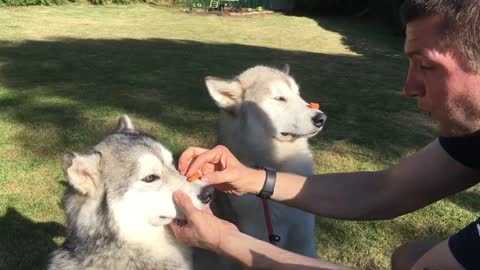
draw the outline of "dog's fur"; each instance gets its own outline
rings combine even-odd
[[[211,96],[220,108],[219,127],[219,143],[224,145],[232,151],[236,157],[246,165],[259,168],[266,167],[274,168],[280,171],[291,172],[303,175],[309,175],[313,173],[314,166],[312,154],[309,148],[308,139],[318,133],[323,127],[326,117],[321,111],[308,107],[306,102],[299,96],[299,87],[295,81],[289,74],[288,66],[281,70],[263,66],[256,66],[245,71],[232,80],[213,77],[206,77],[206,85]],[[314,230],[315,224],[314,215],[275,202],[269,201],[270,211],[275,233],[281,237],[278,246],[296,253],[311,257],[316,257],[315,237]],[[262,240],[269,241],[261,199],[253,195],[234,196],[225,194],[224,201],[216,203],[220,216],[234,221],[241,231]],[[231,210],[221,209],[230,205]],[[232,209],[234,216],[228,216]]]
[[[92,151],[86,154],[69,153],[64,156],[64,172],[69,185],[62,201],[67,223],[67,232],[64,244],[52,254],[48,270],[128,270],[147,270],[192,269],[191,249],[178,243],[167,225],[173,218],[184,219],[183,215],[177,208],[173,201],[172,194],[175,190],[182,190],[187,193],[196,207],[200,209],[207,203],[213,191],[212,187],[206,187],[199,181],[191,183],[178,173],[173,163],[172,154],[150,135],[135,131],[131,121],[126,115],[120,118],[116,133],[109,135],[93,147]]]

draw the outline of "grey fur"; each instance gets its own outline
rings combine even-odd
[[[150,135],[137,132],[128,116],[122,116],[119,122],[117,132],[106,137],[89,152],[85,154],[67,153],[63,160],[64,173],[69,183],[67,190],[62,200],[67,226],[66,239],[62,246],[51,255],[48,270],[128,270],[159,270],[192,269],[191,249],[178,243],[166,225],[172,218],[183,218],[183,214],[178,211],[171,197],[173,191],[180,189],[188,194],[196,207],[201,208],[205,205],[198,198],[201,192],[211,188],[199,183],[190,183],[175,170],[171,153]],[[161,178],[150,182],[144,179],[155,179],[142,176],[142,172],[148,176],[154,175]]]

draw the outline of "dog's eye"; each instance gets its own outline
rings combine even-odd
[[[149,175],[143,178],[142,181],[148,183],[150,183],[156,180],[160,179],[161,178],[157,175],[152,174],[150,175]]]
[[[273,98],[278,101],[285,102],[286,102],[286,98],[281,96]]]

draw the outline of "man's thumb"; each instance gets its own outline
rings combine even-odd
[[[187,216],[189,216],[192,212],[196,210],[191,201],[191,200],[184,192],[180,191],[175,191],[173,194],[173,196],[174,200],[182,212]]]

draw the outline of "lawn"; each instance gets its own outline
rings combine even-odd
[[[231,77],[258,63],[280,67],[285,63],[289,64],[306,100],[320,103],[329,120],[322,134],[311,140],[318,173],[382,169],[410,154],[436,137],[434,127],[416,108],[416,101],[402,97],[401,90],[408,63],[402,55],[403,37],[391,35],[389,29],[363,18],[347,18],[290,16],[278,14],[253,17],[228,17],[185,14],[174,8],[162,8],[144,5],[110,6],[71,5],[56,7],[0,8],[0,269],[42,269],[49,253],[63,241],[64,229],[63,213],[59,205],[65,186],[60,160],[65,151],[85,151],[114,127],[119,116],[127,113],[140,129],[155,135],[177,155],[189,145],[212,146],[215,141],[217,109],[207,92],[202,78],[209,75]],[[363,269],[389,269],[389,257],[396,246],[414,238],[444,238],[462,227],[480,214],[480,193],[474,188],[411,214],[386,222],[358,222],[336,221],[318,217],[317,234],[319,257]]]

